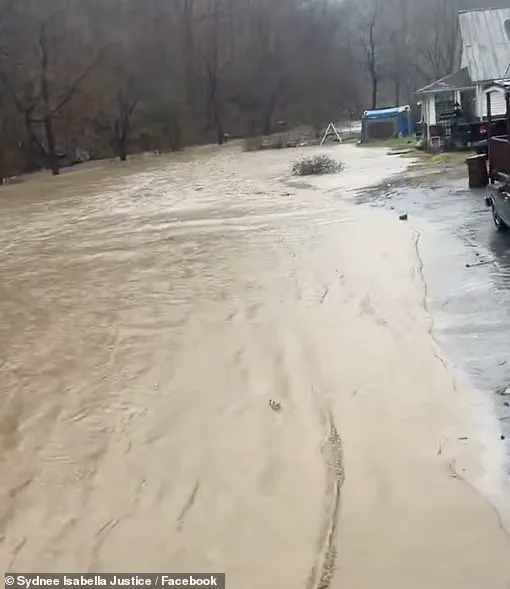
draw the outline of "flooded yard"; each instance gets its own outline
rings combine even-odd
[[[106,163],[53,178],[37,176],[0,193],[0,565],[4,570],[31,572],[141,572],[170,570],[226,573],[231,587],[293,589],[390,587],[394,589],[505,588],[510,578],[509,503],[501,411],[488,391],[506,380],[506,287],[487,265],[466,270],[465,263],[500,251],[484,244],[471,220],[483,203],[458,205],[462,198],[437,198],[438,215],[417,191],[408,224],[398,221],[397,209],[409,193],[392,191],[393,206],[382,189],[363,199],[384,207],[359,206],[356,191],[403,172],[409,161],[349,145],[247,154],[230,144],[221,149],[202,148],[174,156],[145,156],[126,164]],[[342,173],[308,180],[289,176],[298,155],[326,152],[346,164]]]

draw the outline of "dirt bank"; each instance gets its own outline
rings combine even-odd
[[[33,180],[7,189],[13,198],[1,200],[0,361],[3,367],[0,401],[2,460],[0,464],[0,567],[20,571],[127,571],[176,570],[227,571],[229,586],[244,588],[367,588],[504,588],[510,577],[509,541],[494,505],[504,506],[500,448],[494,435],[491,409],[446,362],[432,337],[419,251],[419,235],[392,214],[355,206],[351,190],[403,171],[408,160],[385,157],[381,151],[344,146],[302,152],[329,151],[347,164],[339,175],[304,181],[287,175],[300,150],[244,154],[229,146],[222,150],[138,162],[133,168],[91,170],[50,181]],[[282,403],[279,412],[268,406],[271,399]]]

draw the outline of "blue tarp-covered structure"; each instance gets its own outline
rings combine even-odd
[[[374,139],[382,139],[397,136],[408,136],[414,134],[414,127],[412,119],[411,109],[409,105],[404,106],[371,110],[364,111],[362,118],[362,133],[361,137],[363,141]]]

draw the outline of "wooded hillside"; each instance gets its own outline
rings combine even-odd
[[[364,108],[410,101],[416,88],[451,71],[454,64],[458,9],[484,6],[484,0],[361,0],[118,0],[0,0],[0,177],[46,166],[56,173],[67,157],[78,159],[86,153],[93,157],[116,155],[124,159],[128,151],[177,149],[186,144],[224,140],[225,132],[235,137],[268,134],[284,119],[289,124],[318,125],[357,114]]]

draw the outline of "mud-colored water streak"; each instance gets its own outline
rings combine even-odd
[[[402,225],[395,227],[383,213],[357,210],[346,198],[348,191],[403,168],[403,161],[352,147],[327,148],[348,165],[341,175],[306,184],[287,178],[296,151],[245,155],[230,145],[222,150],[199,149],[174,158],[146,157],[122,166],[113,162],[52,179],[42,176],[5,190],[0,197],[0,568],[22,571],[122,571],[189,570],[228,572],[231,587],[305,587],[311,568],[328,568],[328,587],[366,587],[372,579],[398,587],[475,587],[482,580],[501,588],[507,573],[507,542],[490,507],[471,488],[452,480],[435,443],[471,421],[450,396],[451,382],[427,330],[411,232]],[[342,442],[342,491],[337,481],[334,504],[322,453],[332,429],[318,411],[318,397],[330,409],[338,443]],[[398,518],[401,509],[414,514],[417,539],[409,556],[409,523]],[[409,488],[417,503],[398,504],[408,467],[413,478]],[[371,570],[366,554],[379,542],[379,552]],[[416,439],[399,449],[398,439],[412,430]],[[418,372],[422,376],[410,398],[405,396]],[[409,564],[391,571],[401,553]],[[279,400],[282,411],[271,411],[269,399]],[[444,515],[432,521],[427,514],[436,509]],[[420,480],[432,487],[420,497]]]

